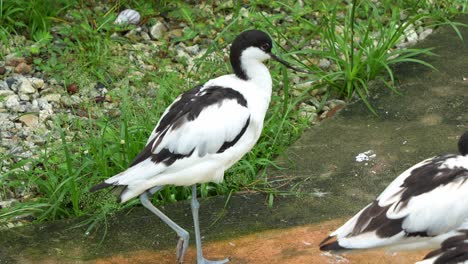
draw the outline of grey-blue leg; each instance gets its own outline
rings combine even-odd
[[[178,263],[183,263],[184,257],[188,248],[189,240],[189,233],[174,222],[168,217],[153,205],[148,198],[148,193],[152,195],[163,187],[157,186],[144,193],[140,195],[140,200],[143,206],[149,210],[161,219],[165,223],[175,231],[179,237],[179,240],[177,244],[176,253]]]
[[[208,260],[203,257],[201,239],[200,233],[199,222],[198,210],[200,206],[198,201],[197,198],[197,194],[196,185],[192,185],[192,200],[191,202],[192,212],[194,223],[196,241],[197,255],[197,264],[221,264],[229,262],[229,259],[226,259],[218,261],[212,261]]]

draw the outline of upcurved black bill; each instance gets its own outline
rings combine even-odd
[[[271,53],[269,54],[271,57],[271,58],[279,62],[288,68],[289,68],[295,71],[305,73],[310,73],[310,72],[305,70],[299,69],[290,65],[290,64],[285,61],[281,59],[275,55]]]

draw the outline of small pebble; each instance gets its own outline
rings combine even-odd
[[[15,73],[22,74],[26,74],[31,72],[32,68],[32,67],[24,62],[22,62],[16,66],[14,70]]]
[[[78,85],[76,83],[72,83],[68,85],[67,86],[67,90],[68,94],[72,95],[78,92]]]

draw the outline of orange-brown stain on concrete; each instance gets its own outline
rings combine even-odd
[[[335,220],[318,224],[302,226],[286,229],[270,230],[236,238],[203,244],[205,257],[212,260],[217,260],[229,257],[231,264],[325,264],[344,263],[381,264],[401,264],[412,263],[423,258],[428,251],[389,253],[383,250],[374,250],[342,255],[333,255],[319,250],[318,245],[330,232],[342,224],[345,220]],[[93,261],[97,264],[147,264],[151,263],[164,264],[176,264],[175,250],[155,251],[140,251],[127,253]],[[185,263],[190,264],[196,263],[196,256],[195,247],[192,240],[191,245],[185,258]]]

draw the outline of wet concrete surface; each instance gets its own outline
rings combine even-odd
[[[371,102],[380,116],[373,116],[362,102],[350,104],[333,118],[311,128],[279,158],[277,163],[285,169],[267,169],[266,173],[270,180],[289,182],[280,189],[289,192],[287,196],[276,195],[272,209],[267,206],[267,197],[263,194],[238,194],[231,197],[226,205],[226,197],[214,197],[201,201],[200,217],[207,256],[213,258],[232,257],[232,263],[412,263],[423,256],[425,252],[392,255],[381,251],[376,251],[347,255],[343,258],[325,256],[317,250],[318,242],[376,196],[392,180],[405,169],[419,161],[437,154],[456,152],[457,139],[468,127],[468,70],[468,45],[460,41],[454,31],[444,26],[419,45],[425,47],[435,47],[434,51],[438,56],[422,58],[438,69],[434,70],[415,64],[403,64],[396,67],[397,88],[401,95],[393,93],[381,83],[373,83]],[[128,211],[120,213],[109,219],[107,229],[102,228],[85,237],[85,227],[73,228],[80,220],[61,221],[0,231],[0,264],[13,263],[175,263],[174,248],[177,241],[176,235],[165,225],[145,209],[139,207]],[[182,226],[191,232],[193,228],[189,202],[181,202],[160,208]],[[187,257],[187,263],[194,263],[194,249],[192,246]],[[360,153],[371,159],[357,163],[356,158]],[[468,29],[461,29],[464,38],[468,40]],[[468,24],[468,15],[458,20]]]
[[[339,226],[346,219],[339,219],[316,224],[277,229],[273,229],[252,233],[248,235],[238,236],[205,243],[204,247],[205,257],[213,260],[229,258],[231,263],[242,264],[261,264],[265,263],[276,264],[297,264],[306,263],[310,264],[333,263],[361,263],[374,264],[409,263],[420,259],[425,255],[425,251],[392,253],[381,250],[365,251],[357,253],[345,254],[341,256],[320,252],[317,246],[322,238],[326,236],[332,230]],[[71,255],[61,255],[59,249],[55,248],[55,254],[41,254],[34,256],[27,254],[22,254],[15,257],[17,263],[34,264],[32,263],[59,264],[147,264],[153,263],[164,264],[172,264],[176,262],[175,252],[174,248],[159,250],[146,246],[140,249],[119,251],[109,256],[97,256],[90,259],[82,258],[88,252],[83,252],[83,248],[73,247],[74,251],[68,251]],[[185,263],[196,263],[196,247],[190,246],[185,259]]]
[[[266,263],[275,264],[285,263],[292,264],[299,264],[306,263],[311,264],[334,263],[363,263],[374,264],[407,263],[408,260],[415,261],[425,256],[423,252],[413,252],[393,253],[382,251],[368,251],[357,254],[347,254],[342,257],[320,252],[316,245],[320,242],[321,238],[327,235],[329,231],[337,227],[343,220],[336,220],[313,225],[298,226],[293,228],[269,230],[255,233],[249,235],[222,240],[212,243],[208,243],[205,247],[206,257],[210,259],[222,259],[229,257],[231,263],[246,264],[262,264]],[[128,254],[119,254],[109,258],[97,259],[95,263],[103,264],[118,263],[151,263],[170,264],[174,263],[174,250],[166,250],[160,252],[150,251],[132,252]],[[186,259],[188,263],[194,263],[196,256],[195,248],[190,248]]]

